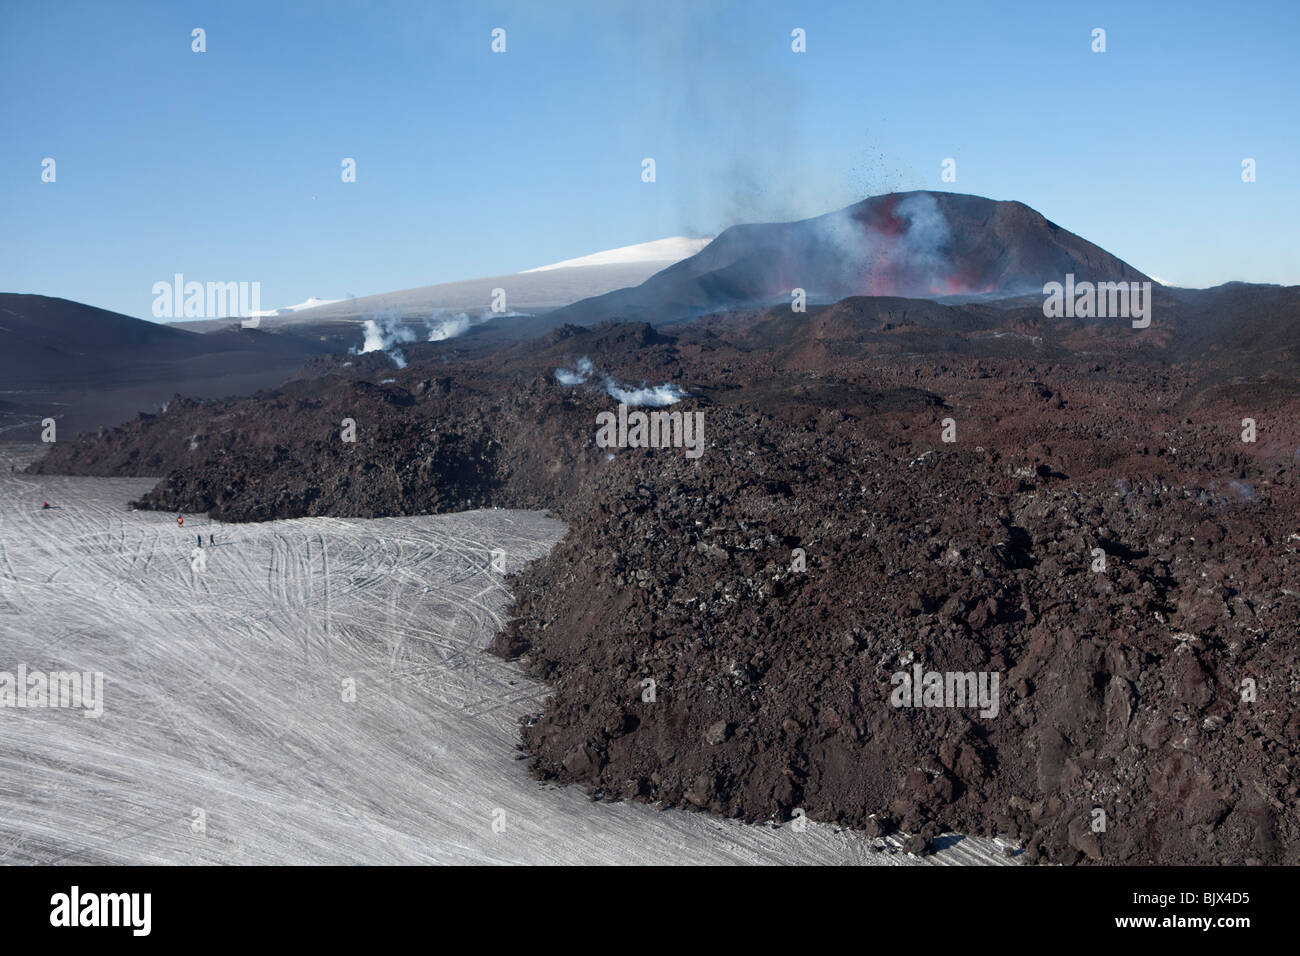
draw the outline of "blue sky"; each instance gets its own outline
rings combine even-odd
[[[669,235],[707,235],[740,221],[803,218],[891,189],[935,188],[1024,201],[1055,221],[1167,282],[1201,286],[1233,279],[1300,284],[1300,73],[1295,64],[1300,5],[1295,3],[776,3],[324,2],[126,3],[0,1],[0,291],[38,292],[149,317],[153,284],[180,272],[197,281],[259,281],[264,308],[499,274]],[[344,157],[357,160],[357,183],[340,181]],[[1242,158],[1257,160],[1257,182],[1241,182]],[[491,30],[506,29],[506,53],[491,53]],[[656,159],[657,182],[641,182],[642,158]],[[941,161],[956,159],[957,182],[940,182]],[[207,53],[190,51],[194,27],[206,29]],[[56,160],[56,183],[41,183],[43,158]],[[806,30],[807,53],[792,53],[790,33]],[[1106,29],[1107,52],[1089,49],[1095,27]]]

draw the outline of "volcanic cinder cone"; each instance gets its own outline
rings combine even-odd
[[[1095,245],[1054,224],[1024,204],[953,193],[918,191],[875,196],[839,211],[797,222],[739,225],[726,230],[700,252],[658,273],[640,285],[584,300],[550,315],[551,320],[588,323],[606,318],[635,319],[661,323],[728,308],[752,308],[790,300],[793,289],[803,289],[809,301],[830,301],[860,295],[926,298],[1041,293],[1044,282],[1061,281],[1071,272],[1079,281],[1142,281],[1149,277]]]

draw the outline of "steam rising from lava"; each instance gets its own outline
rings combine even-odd
[[[951,260],[951,227],[932,194],[916,192],[872,208],[852,207],[806,221],[805,241],[785,250],[788,263],[805,267],[809,260],[822,264],[805,286],[810,297],[842,298],[847,295],[893,296],[939,296],[988,292],[993,290],[993,283],[974,275],[967,275]],[[782,267],[792,285],[800,285],[793,268]]]
[[[629,406],[640,406],[661,407],[673,404],[688,396],[686,391],[668,382],[651,388],[643,383],[639,388],[621,385],[608,374],[598,373],[590,359],[584,355],[576,364],[575,370],[557,369],[554,375],[562,385],[571,386],[585,384],[594,377],[598,377],[602,388],[608,395]]]
[[[353,354],[363,354],[375,351],[384,351],[398,368],[404,368],[407,362],[398,345],[415,341],[415,333],[403,324],[396,311],[378,314],[365,320],[362,326],[364,337],[362,347],[349,350]]]

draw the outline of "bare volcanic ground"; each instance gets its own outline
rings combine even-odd
[[[93,474],[169,474],[140,504],[234,521],[319,515],[371,517],[497,506],[552,509],[571,526],[566,539],[513,580],[515,618],[492,646],[553,688],[542,712],[524,723],[522,737],[537,776],[582,785],[601,798],[655,801],[753,820],[807,815],[871,831],[907,830],[917,850],[945,829],[1015,839],[1030,862],[1175,863],[1300,863],[1294,768],[1300,736],[1300,485],[1300,398],[1291,379],[1173,361],[1095,336],[1077,350],[1009,330],[943,328],[944,356],[897,348],[931,334],[923,328],[827,329],[828,312],[759,349],[725,323],[698,323],[667,336],[642,325],[560,329],[531,346],[476,360],[424,349],[400,372],[358,363],[239,402],[173,401],[166,413],[54,448],[36,470]],[[673,410],[703,413],[706,451],[696,460],[677,449],[597,449],[594,417],[616,403],[596,385],[562,387],[551,373],[583,356],[622,383],[673,381],[693,393]],[[998,674],[997,708],[893,706],[894,674],[926,671]],[[340,440],[342,419],[356,421],[356,443]],[[1242,441],[1242,418],[1256,420],[1257,441]]]

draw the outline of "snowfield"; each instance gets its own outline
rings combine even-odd
[[[28,476],[17,473],[35,451],[0,451],[0,670],[103,672],[103,716],[95,720],[77,709],[0,709],[0,863],[138,864],[633,863],[916,863],[904,853],[872,853],[869,839],[828,826],[757,826],[638,804],[595,804],[580,789],[545,786],[530,778],[517,750],[517,720],[539,709],[546,689],[482,650],[502,624],[508,597],[498,565],[510,573],[545,553],[565,532],[559,521],[531,512],[497,511],[383,520],[306,519],[253,525],[218,525],[200,517],[129,511],[124,504],[153,486],[153,480]],[[1006,862],[995,842],[953,837],[932,863]],[[195,557],[195,534],[203,535],[202,560]]]
[[[526,270],[522,274],[530,274],[568,268],[633,263],[657,264],[661,269],[694,255],[705,247],[714,237],[696,238],[677,236],[621,247]]]

